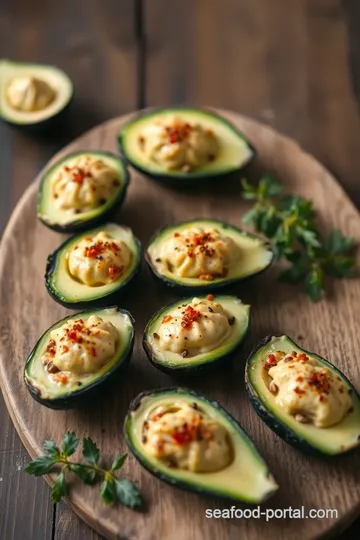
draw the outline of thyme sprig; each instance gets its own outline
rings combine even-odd
[[[271,174],[264,174],[257,186],[250,184],[246,179],[242,180],[242,196],[245,200],[254,201],[254,205],[243,217],[244,224],[252,224],[256,230],[271,240],[276,259],[285,259],[290,265],[280,273],[279,280],[295,284],[300,282],[311,300],[317,301],[324,297],[326,276],[330,276],[338,278],[350,278],[356,275],[355,239],[343,236],[339,229],[334,229],[327,238],[323,238],[316,225],[315,218],[315,212],[312,201],[296,195],[284,195],[282,187]]]
[[[114,473],[123,466],[127,458],[127,454],[115,458],[110,469],[103,468],[98,464],[100,457],[100,451],[95,442],[89,437],[82,440],[82,456],[85,461],[80,463],[68,460],[70,456],[74,454],[79,444],[79,439],[74,432],[67,431],[63,436],[60,449],[53,440],[45,440],[44,445],[45,454],[28,463],[24,470],[28,475],[41,476],[53,472],[58,473],[51,491],[51,499],[53,503],[59,502],[62,497],[68,495],[68,485],[65,474],[69,471],[73,473],[86,484],[92,485],[102,480],[100,487],[100,494],[104,504],[111,504],[117,501],[131,508],[142,507],[142,499],[139,491],[135,485],[129,480],[117,477]]]

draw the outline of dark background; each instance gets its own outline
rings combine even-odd
[[[82,132],[109,118],[147,106],[177,104],[211,105],[231,109],[262,121],[289,135],[321,161],[334,173],[356,205],[360,207],[360,126],[358,104],[360,97],[360,1],[354,0],[152,0],[0,0],[0,56],[16,60],[52,63],[65,70],[74,81],[75,95],[71,116],[66,127],[45,138],[31,138],[5,124],[0,124],[0,233],[21,194],[54,152]],[[78,519],[64,504],[51,505],[48,486],[41,480],[26,476],[21,470],[28,459],[0,396],[0,540],[99,540],[99,536]],[[343,535],[343,539],[360,537],[360,519]]]

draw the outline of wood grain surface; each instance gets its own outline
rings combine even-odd
[[[325,462],[303,456],[280,440],[261,422],[252,410],[244,392],[243,375],[245,354],[259,339],[269,333],[286,333],[311,350],[315,350],[335,363],[359,388],[360,369],[356,359],[360,338],[357,330],[360,320],[356,304],[360,289],[359,280],[343,281],[333,287],[328,301],[313,305],[298,289],[276,283],[276,268],[235,291],[253,306],[253,325],[245,349],[228,372],[198,380],[191,386],[218,400],[239,420],[255,441],[281,486],[279,492],[268,504],[273,508],[299,507],[312,508],[336,508],[340,514],[337,520],[275,520],[267,523],[267,538],[313,538],[345,528],[360,512],[358,457],[354,455]],[[85,408],[65,412],[51,411],[34,402],[27,393],[22,380],[24,360],[36,340],[49,325],[69,312],[48,298],[43,282],[46,257],[62,240],[62,236],[47,229],[36,220],[35,209],[36,184],[29,187],[15,211],[4,235],[0,256],[0,301],[3,308],[0,330],[1,355],[0,376],[5,399],[22,440],[32,456],[41,453],[43,439],[50,438],[59,439],[66,429],[73,429],[81,436],[91,435],[104,451],[104,458],[109,459],[123,449],[122,424],[130,399],[142,390],[164,386],[175,382],[149,365],[141,346],[142,331],[150,315],[162,305],[174,299],[173,293],[158,289],[144,267],[138,288],[131,291],[122,304],[135,316],[137,337],[134,355],[128,373],[106,397]],[[124,470],[139,486],[148,505],[145,512],[137,513],[122,507],[104,508],[96,490],[76,483],[71,490],[68,504],[88,523],[107,538],[135,540],[229,539],[243,535],[250,539],[262,539],[264,523],[260,520],[206,520],[204,513],[206,508],[228,508],[229,504],[176,490],[159,482],[144,471],[132,457]],[[313,198],[325,227],[337,226],[360,240],[358,213],[328,172],[294,142],[255,122],[234,114],[223,113],[248,135],[259,151],[259,168],[274,170],[288,190]],[[167,189],[132,171],[132,178],[128,196],[119,217],[119,221],[132,227],[144,244],[157,227],[196,216],[223,218],[238,225],[245,207],[238,195],[238,185],[232,183],[210,192],[190,195]],[[67,147],[64,153],[84,148],[115,150],[115,135],[127,117],[105,124],[91,131]]]
[[[13,59],[53,63],[66,70],[75,82],[75,98],[69,122],[61,132],[53,132],[46,138],[34,139],[0,122],[0,234],[19,197],[51,155],[70,139],[107,118],[148,105],[165,105],[182,103],[228,107],[260,120],[295,138],[333,172],[356,204],[360,207],[359,173],[360,129],[358,106],[360,99],[360,9],[358,0],[252,0],[196,0],[172,0],[171,5],[163,0],[80,0],[76,2],[49,0],[1,0],[0,5],[0,55]],[[0,535],[7,540],[99,540],[100,536],[84,524],[62,503],[52,506],[49,502],[49,489],[45,484],[23,474],[21,468],[29,457],[20,442],[0,395]],[[360,519],[343,537],[354,538],[360,536]]]

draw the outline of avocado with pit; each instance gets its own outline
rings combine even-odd
[[[75,407],[84,400],[90,398],[106,387],[105,383],[115,378],[126,367],[130,360],[134,344],[134,326],[132,316],[125,310],[115,306],[82,312],[66,317],[52,325],[40,338],[26,360],[24,372],[24,378],[26,386],[31,396],[39,403],[49,408],[56,409],[69,409]],[[61,327],[69,321],[76,321],[80,319],[85,322],[92,315],[99,317],[105,322],[109,322],[115,327],[117,334],[115,353],[98,371],[77,376],[72,388],[68,384],[60,385],[51,378],[45,367],[43,359],[51,341],[51,332]]]
[[[240,299],[233,296],[217,295],[212,299],[223,308],[226,314],[228,334],[215,348],[206,351],[187,349],[177,352],[163,348],[159,335],[159,329],[167,316],[179,321],[179,327],[185,333],[181,326],[182,318],[187,315],[186,307],[193,302],[193,298],[182,299],[169,306],[164,307],[152,316],[144,331],[143,346],[148,358],[153,365],[160,370],[170,374],[182,374],[195,373],[224,365],[238,353],[248,332],[250,323],[250,306],[242,303]],[[208,322],[210,330],[214,331],[214,327],[219,323],[216,317],[212,319],[214,313],[211,307],[205,310],[212,310],[205,314],[200,314],[198,322],[199,326],[199,332],[206,332]],[[176,329],[173,334],[174,341],[181,336],[175,334]],[[199,297],[198,302],[207,301],[204,297]],[[189,328],[190,336],[193,329]],[[175,317],[168,314],[175,313]],[[185,343],[189,343],[187,336]]]
[[[42,128],[53,125],[54,119],[58,120],[69,106],[73,95],[73,85],[67,74],[57,67],[47,65],[6,60],[0,60],[0,117],[9,123],[26,128]]]
[[[360,398],[359,394],[353,385],[339,369],[319,355],[301,348],[291,339],[285,335],[278,336],[268,336],[259,343],[250,355],[246,363],[245,379],[247,391],[251,402],[256,412],[272,430],[287,442],[299,450],[318,457],[341,455],[354,450],[360,446]],[[327,427],[316,427],[312,421],[299,421],[280,406],[276,399],[276,395],[269,388],[269,376],[265,367],[269,355],[281,350],[285,355],[304,354],[315,361],[315,365],[328,370],[343,383],[344,392],[348,393],[351,399],[349,409],[341,421]],[[328,399],[326,392],[318,398],[322,400]],[[298,392],[301,399],[301,387]],[[331,387],[326,391],[331,391]]]
[[[237,421],[222,407],[217,403],[196,392],[182,388],[165,388],[145,392],[136,397],[130,406],[124,425],[125,439],[130,449],[142,466],[157,478],[173,486],[186,490],[247,503],[260,503],[272,496],[279,487],[270,472],[267,465],[248,436]],[[211,422],[215,422],[223,432],[230,452],[228,462],[219,469],[215,470],[219,462],[216,445],[209,444],[208,452],[204,449],[203,458],[213,462],[211,470],[201,472],[191,467],[180,466],[180,463],[169,462],[148,451],[146,429],[154,414],[159,412],[159,416],[166,414],[171,423],[172,414],[182,407],[189,409],[189,405]],[[176,457],[178,451],[186,450],[182,443],[193,439],[190,429],[185,433],[179,425],[169,436],[176,446],[173,453]],[[206,440],[202,439],[201,425],[196,435],[199,439],[195,451],[206,445]],[[212,433],[206,433],[207,437],[212,437]]]
[[[130,179],[126,163],[119,157],[109,152],[88,150],[69,154],[55,162],[42,173],[38,192],[37,211],[38,218],[48,227],[56,231],[66,233],[74,233],[105,222],[114,215],[122,204],[125,198]],[[69,181],[79,184],[85,179],[88,172],[75,166],[77,161],[83,159],[89,159],[94,162],[99,161],[107,170],[107,174],[111,169],[113,176],[113,184],[109,197],[82,209],[78,207],[71,208],[68,202],[69,207],[63,208],[59,205],[59,195],[56,191],[55,186],[64,170],[68,173],[68,169],[74,169],[73,175]],[[71,186],[67,189],[64,184],[63,195],[71,201],[71,197],[77,202],[77,197],[81,196],[81,191],[76,191],[79,186]],[[89,190],[96,191],[96,185],[88,185],[88,192],[83,197],[89,197]],[[75,176],[78,171],[79,177]]]
[[[134,235],[131,229],[125,226],[114,223],[109,223],[94,229],[73,236],[68,239],[53,253],[48,257],[45,276],[46,289],[54,300],[64,306],[71,309],[85,309],[91,306],[102,306],[111,304],[117,301],[121,294],[126,290],[140,270],[142,255],[142,250],[140,242]],[[69,256],[82,239],[95,237],[99,233],[105,233],[109,243],[113,240],[120,240],[126,247],[129,254],[129,260],[128,265],[118,277],[109,282],[91,285],[81,281],[70,273],[69,266]],[[96,248],[93,261],[97,264],[103,264],[103,260],[98,260],[102,255],[96,255]]]
[[[121,130],[118,136],[119,149],[133,167],[147,176],[175,187],[195,187],[200,183],[207,183],[212,179],[217,179],[241,171],[255,158],[256,151],[246,136],[225,118],[209,110],[192,108],[169,108],[146,111],[131,119]],[[190,141],[188,157],[184,157],[184,140]],[[206,138],[210,133],[214,140],[210,142],[207,156]],[[147,136],[152,137],[149,141],[153,151],[147,152],[148,145]],[[191,132],[196,134],[192,141],[188,136]],[[159,130],[159,126],[163,127],[165,135]]]
[[[236,284],[263,272],[272,264],[274,257],[273,251],[270,243],[258,236],[252,234],[220,220],[200,218],[175,224],[161,229],[154,234],[146,250],[145,257],[150,269],[159,281],[181,292],[186,293],[190,291],[198,293],[222,289]],[[209,274],[208,271],[214,268],[213,263],[217,259],[224,260],[224,255],[220,250],[217,254],[216,249],[217,244],[215,240],[209,242],[208,231],[219,235],[232,247],[228,248],[235,254],[234,259],[228,267],[224,267],[222,273]],[[167,249],[176,237],[180,238],[182,235],[185,239],[183,246]],[[196,275],[193,267],[199,260],[199,267],[205,273]],[[195,230],[204,232],[198,234],[193,232]],[[174,264],[178,263],[178,269]]]

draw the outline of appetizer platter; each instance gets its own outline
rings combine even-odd
[[[177,540],[243,537],[258,540],[266,533],[267,539],[314,538],[342,531],[359,513],[360,380],[358,314],[359,279],[331,280],[327,296],[315,304],[300,287],[277,281],[280,255],[291,263],[291,281],[298,281],[305,257],[289,250],[288,236],[273,241],[274,223],[279,231],[284,210],[295,205],[300,219],[311,221],[311,210],[300,201],[311,200],[324,230],[333,232],[331,257],[319,243],[318,232],[311,225],[299,244],[313,247],[306,256],[318,257],[316,270],[305,279],[305,290],[316,301],[323,293],[316,280],[321,269],[340,278],[351,274],[340,249],[360,240],[359,214],[330,173],[295,143],[266,126],[228,111],[186,109],[147,111],[121,117],[94,128],[56,154],[23,195],[10,220],[0,249],[0,294],[2,313],[0,325],[0,381],[8,409],[22,440],[33,459],[43,454],[43,440],[58,442],[67,430],[97,441],[105,463],[120,453],[130,453],[122,471],[139,488],[144,503],[140,512],[128,507],[133,503],[105,505],[96,488],[73,479],[65,502],[105,538],[137,540],[154,539]],[[281,520],[206,518],[206,509],[246,508],[259,504],[262,508],[337,509],[338,518]],[[280,191],[273,182],[258,183],[261,173],[271,170],[289,195],[275,207],[269,199]],[[242,197],[240,179],[246,173],[245,198],[257,201],[253,211]],[[53,486],[56,477],[50,467],[46,479]],[[286,232],[294,224],[286,213]],[[5,65],[10,74],[22,67]]]

